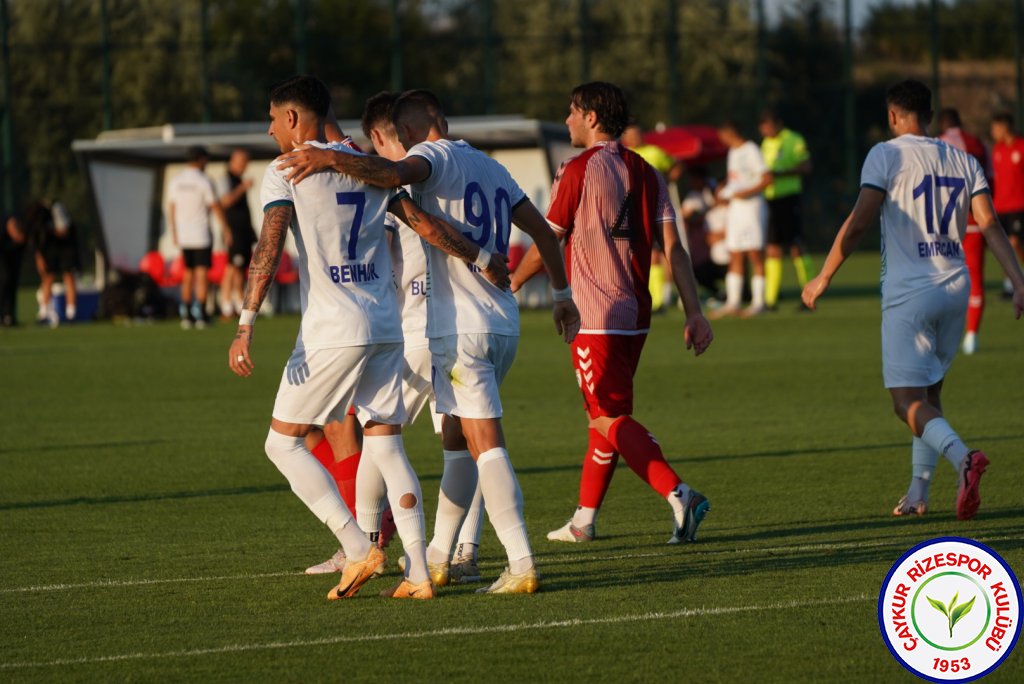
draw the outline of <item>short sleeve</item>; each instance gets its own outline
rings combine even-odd
[[[208,176],[203,175],[204,182],[202,183],[203,191],[203,199],[206,206],[211,206],[217,202],[217,195],[213,183]]]
[[[293,191],[292,185],[285,180],[284,173],[280,171],[276,163],[272,163],[266,169],[263,178],[260,195],[260,202],[265,211],[274,206],[290,205],[294,204]]]
[[[807,145],[804,137],[797,133],[793,133],[793,161],[796,165],[806,161],[811,158],[810,157]]]
[[[445,166],[442,151],[439,146],[426,142],[422,142],[409,149],[405,159],[416,157],[422,158],[428,163],[430,170],[428,177],[423,181],[412,185],[413,191],[422,194],[430,194],[440,185],[443,172]]]
[[[890,182],[888,164],[886,157],[884,143],[880,143],[874,146],[869,152],[862,167],[861,180],[861,187],[867,187],[884,193],[888,192]]]
[[[968,175],[967,180],[971,198],[980,194],[986,194],[991,192],[983,167],[975,157],[971,155],[967,155],[968,163]]]
[[[575,217],[581,201],[586,162],[577,156],[563,163],[556,174],[551,193],[551,199],[546,218],[553,229],[560,237],[572,232]]]

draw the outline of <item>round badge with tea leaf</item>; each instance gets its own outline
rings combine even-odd
[[[1021,589],[1016,577],[1004,559],[984,544],[966,538],[944,537],[927,541],[912,548],[893,565],[884,582],[878,599],[878,621],[882,636],[890,652],[905,668],[922,678],[934,682],[968,682],[990,673],[1008,657],[1020,634]]]

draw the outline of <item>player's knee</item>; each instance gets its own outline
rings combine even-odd
[[[285,460],[299,449],[303,449],[305,445],[305,441],[304,437],[287,436],[270,429],[267,437],[265,441],[265,451],[268,457],[275,465],[280,463]]]
[[[415,507],[418,503],[418,499],[416,495],[410,492],[402,495],[399,500],[399,505],[404,509],[411,509]]]

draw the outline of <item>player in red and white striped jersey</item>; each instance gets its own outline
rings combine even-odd
[[[589,419],[589,443],[581,479],[579,507],[568,524],[547,536],[556,541],[591,541],[594,537],[594,523],[620,454],[636,473],[671,504],[675,528],[669,544],[694,540],[697,528],[710,507],[706,497],[686,486],[666,461],[655,438],[633,417],[633,378],[650,325],[651,305],[649,282],[652,246],[659,243],[671,262],[671,271],[686,310],[685,344],[699,355],[710,345],[713,333],[701,310],[690,259],[682,246],[663,177],[638,155],[617,142],[629,118],[627,102],[619,89],[610,83],[595,82],[579,86],[573,91],[567,125],[573,145],[586,150],[563,164],[556,177],[547,219],[566,246],[566,264],[581,319],[581,329],[570,349]],[[512,276],[514,291],[540,269],[540,257],[532,247]]]
[[[962,242],[970,279],[970,295],[968,303],[966,331],[963,342],[963,350],[965,354],[973,354],[977,348],[977,334],[979,330],[985,303],[984,278],[985,242],[973,214],[969,214],[965,236],[964,234]],[[990,167],[988,153],[983,143],[975,136],[963,130],[959,112],[953,108],[947,108],[940,111],[938,121],[941,132],[939,139],[975,157],[987,173]]]

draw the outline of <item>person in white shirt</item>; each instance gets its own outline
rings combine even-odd
[[[351,598],[385,561],[384,553],[365,536],[342,499],[333,478],[307,449],[304,438],[312,428],[344,417],[352,405],[364,429],[363,460],[372,462],[383,475],[406,556],[406,577],[385,595],[397,598],[431,599],[435,594],[426,568],[424,524],[420,486],[404,452],[400,428],[406,417],[401,391],[403,339],[386,240],[385,216],[389,209],[434,245],[469,263],[482,263],[497,286],[508,285],[507,266],[468,241],[456,229],[423,213],[404,191],[378,189],[337,173],[322,173],[299,187],[288,181],[280,165],[274,162],[265,172],[261,193],[265,216],[253,258],[237,334],[228,354],[230,370],[245,378],[255,369],[250,354],[256,315],[270,287],[293,216],[298,222],[292,228],[299,255],[301,318],[299,335],[279,387],[266,444],[266,454],[288,480],[294,493],[338,537],[347,558],[339,585],[328,593],[330,599]],[[339,143],[326,144],[325,124],[331,100],[325,84],[310,76],[296,76],[275,86],[270,95],[270,132],[283,152],[303,143],[353,156],[360,155]]]
[[[171,180],[168,190],[167,217],[174,245],[181,249],[185,267],[181,287],[181,297],[179,311],[182,327],[186,329],[193,327],[203,328],[208,321],[205,308],[208,291],[208,271],[212,262],[212,239],[209,213],[215,212],[223,227],[225,243],[230,247],[231,237],[226,218],[211,181],[204,172],[208,159],[208,154],[204,147],[194,146],[187,150],[188,167]]]
[[[872,148],[863,165],[860,193],[852,212],[839,231],[822,270],[803,290],[802,300],[811,310],[869,227],[882,217],[882,358],[884,382],[891,395],[895,412],[912,430],[912,483],[893,511],[894,515],[924,515],[928,504],[928,488],[940,453],[955,467],[959,483],[956,501],[956,516],[963,521],[974,517],[980,504],[979,484],[989,462],[984,452],[969,449],[943,416],[941,397],[942,383],[957,351],[965,320],[969,287],[962,243],[971,211],[984,238],[1014,286],[1013,305],[1018,320],[1024,310],[1024,277],[993,207],[989,186],[979,162],[967,153],[925,134],[932,117],[930,90],[922,83],[909,79],[891,87],[887,93],[888,124],[895,137]]]
[[[729,149],[727,160],[727,183],[718,190],[718,199],[728,203],[726,238],[726,244],[731,254],[729,271],[726,276],[726,304],[712,314],[714,318],[739,314],[743,291],[744,263],[749,261],[751,269],[751,305],[742,313],[746,316],[755,316],[763,312],[765,304],[764,249],[767,226],[767,205],[762,192],[773,181],[757,144],[743,136],[735,122],[727,121],[719,126],[718,136]]]
[[[518,342],[519,324],[517,302],[509,290],[490,286],[473,270],[433,249],[428,254],[428,323],[437,407],[445,416],[443,427],[445,466],[433,539],[427,552],[432,576],[439,585],[447,582],[456,535],[479,482],[486,511],[508,556],[509,565],[495,583],[480,591],[488,593],[533,593],[540,587],[522,513],[522,495],[507,453],[501,425],[502,409],[498,388],[510,368]],[[322,169],[332,168],[378,186],[391,188],[408,184],[425,208],[459,227],[476,244],[505,256],[510,232],[513,223],[528,233],[540,250],[554,289],[553,313],[557,330],[568,343],[579,329],[579,314],[574,305],[557,239],[545,220],[502,165],[464,142],[449,139],[443,110],[437,96],[422,90],[406,92],[394,105],[393,120],[401,143],[409,152],[399,163],[376,157],[352,157],[310,148],[283,155],[279,158],[297,184]]]

